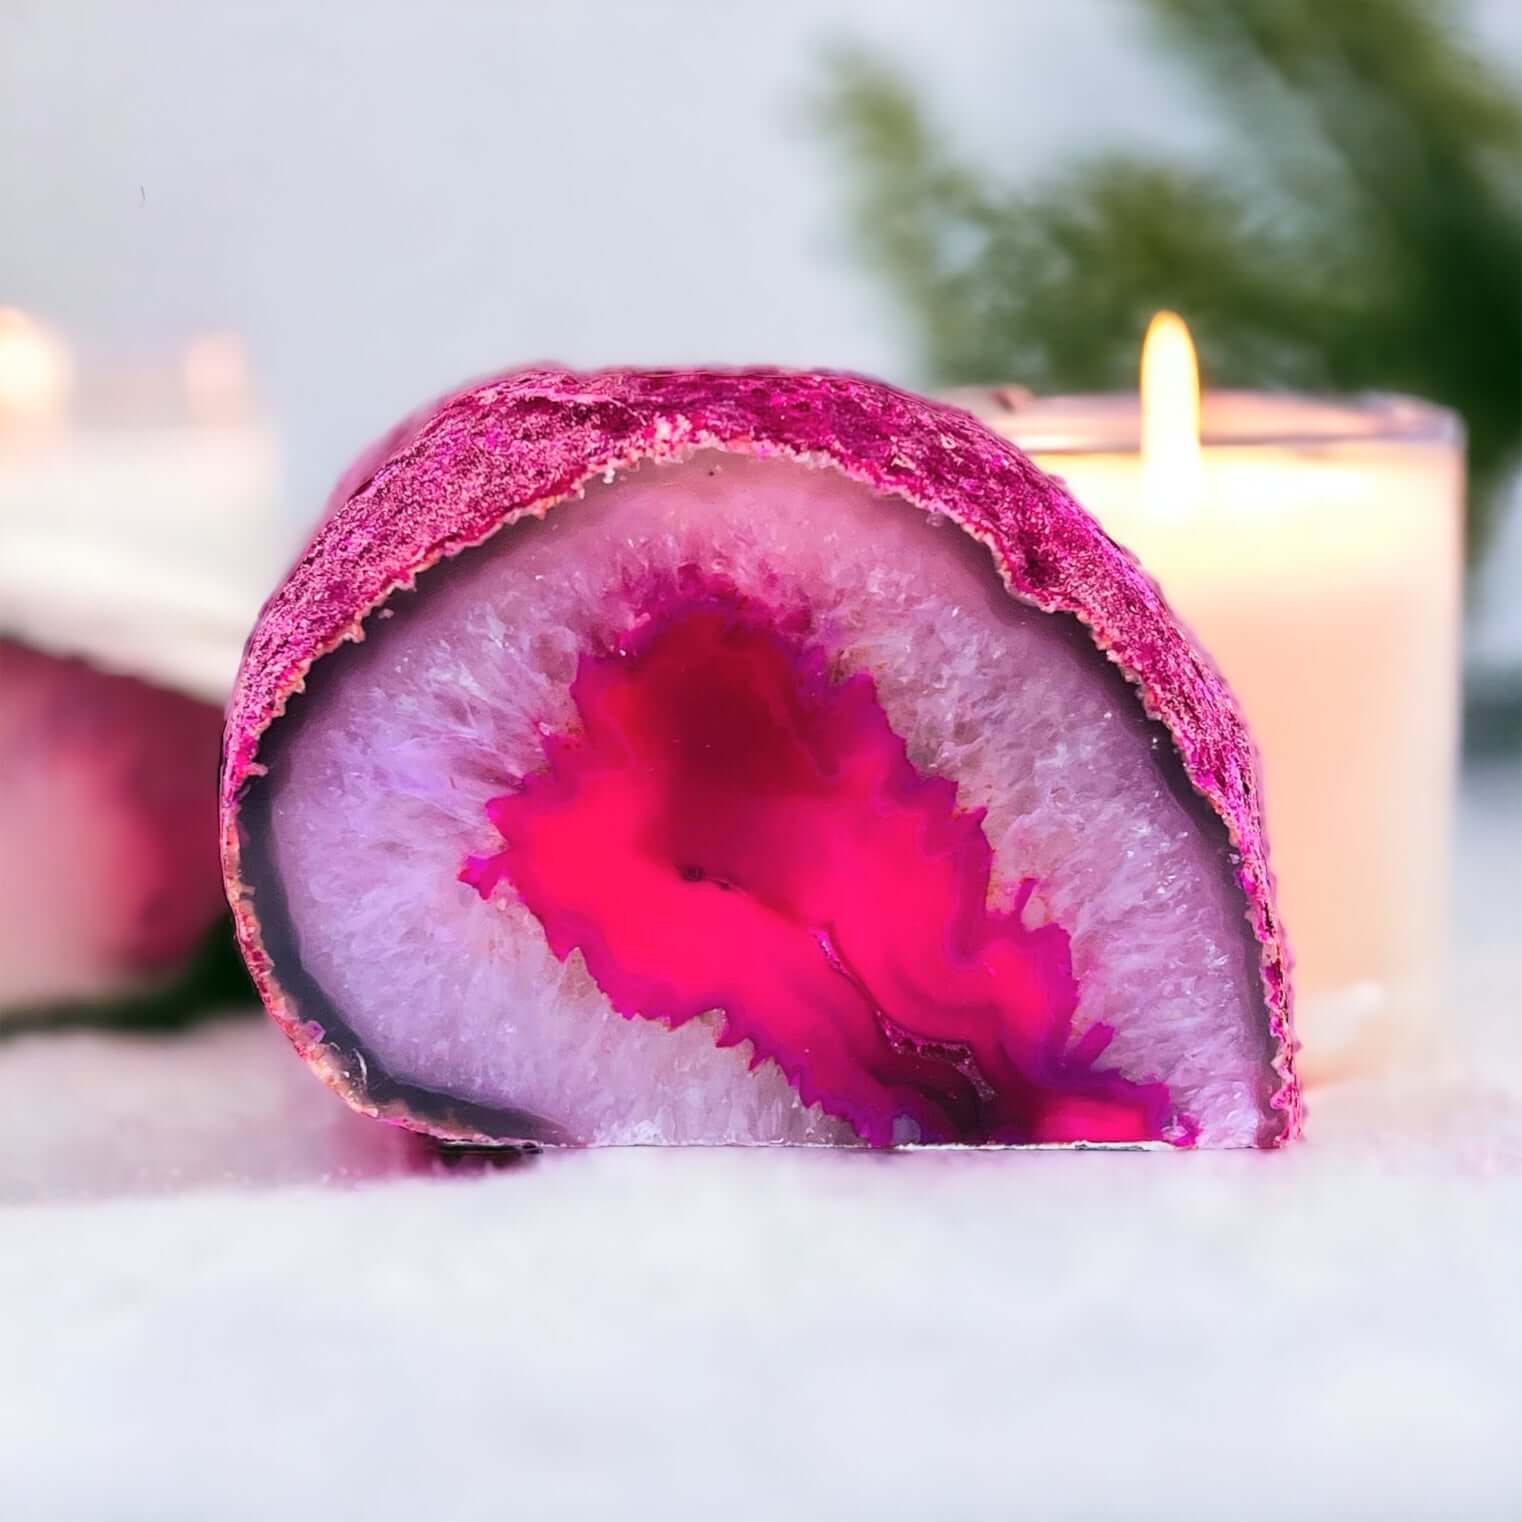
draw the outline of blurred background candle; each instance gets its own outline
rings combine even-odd
[[[194,338],[182,353],[140,363],[117,361],[78,366],[66,345],[37,319],[13,309],[0,311],[0,632],[52,653],[83,658],[105,670],[147,679],[220,705],[227,696],[247,629],[296,544],[292,526],[283,510],[275,436],[257,406],[242,345],[232,334]]]
[[[1450,822],[1457,738],[1463,475],[1461,430],[1451,413],[1393,396],[1335,400],[1201,390],[1186,328],[1163,313],[1148,332],[1140,396],[1034,398],[1019,389],[958,393],[958,398],[1057,476],[1146,567],[1219,665],[1241,700],[1262,752],[1268,823],[1284,918],[1296,960],[1297,1010],[1306,1074],[1321,1080],[1433,1051],[1443,984]]]

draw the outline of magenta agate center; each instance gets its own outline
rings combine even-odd
[[[504,881],[537,919],[561,961],[579,948],[591,975],[618,1012],[675,1026],[717,1009],[719,1045],[753,1044],[752,1064],[773,1059],[804,1101],[849,1122],[868,1143],[1134,1142],[1187,1134],[1163,1083],[1135,1083],[1093,1066],[1113,1033],[1103,1024],[1073,1035],[1078,993],[1065,929],[1021,923],[1035,880],[1025,880],[1007,911],[988,906],[993,855],[978,812],[958,808],[954,783],[918,772],[863,673],[832,681],[826,657],[751,603],[723,590],[689,591],[641,622],[610,654],[583,654],[571,690],[581,727],[546,738],[544,767],[486,806],[502,846],[468,860],[460,875],[486,898]]]

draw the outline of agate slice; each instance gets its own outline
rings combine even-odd
[[[125,997],[172,976],[225,910],[215,848],[215,777],[223,717],[219,706],[0,636],[0,1020],[35,1015],[68,1004]]]
[[[966,414],[857,377],[826,374],[537,370],[506,375],[458,394],[401,426],[346,477],[333,513],[252,634],[229,719],[223,782],[224,864],[243,949],[269,1009],[319,1074],[358,1108],[447,1139],[478,1142],[663,1143],[1278,1145],[1298,1131],[1285,951],[1273,904],[1253,752],[1232,698],[1136,564],[1047,476]]]

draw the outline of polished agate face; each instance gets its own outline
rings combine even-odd
[[[80,1003],[106,1007],[172,979],[225,910],[215,850],[216,771],[223,714],[211,703],[0,636],[0,1020],[56,1015]]]
[[[594,1143],[1254,1143],[1269,1101],[1264,998],[1236,862],[1220,822],[1190,789],[1170,740],[1078,621],[1013,600],[985,547],[960,528],[837,474],[793,462],[702,450],[680,463],[645,463],[428,570],[366,621],[363,640],[323,659],[260,752],[268,769],[243,806],[244,860],[276,971],[302,1011],[363,1073],[371,1095],[398,1097],[417,1112],[468,1114],[487,1134]]]

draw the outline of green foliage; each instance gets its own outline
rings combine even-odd
[[[1522,100],[1463,40],[1460,11],[1451,0],[1137,0],[1158,35],[1200,78],[1205,102],[1231,131],[1223,161],[1202,169],[1117,153],[1067,164],[1034,188],[1006,188],[959,162],[944,148],[909,86],[890,66],[855,53],[837,58],[823,121],[855,172],[855,223],[862,250],[911,310],[931,377],[942,384],[1013,380],[1046,392],[1132,386],[1141,331],[1157,308],[1180,310],[1193,328],[1212,384],[1403,392],[1441,402],[1462,414],[1469,432],[1473,542],[1483,541],[1502,482],[1522,457]]]

